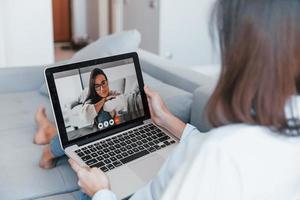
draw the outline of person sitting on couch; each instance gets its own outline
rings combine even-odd
[[[191,125],[185,124],[169,112],[158,94],[145,87],[153,121],[179,138],[180,142],[163,165],[158,174],[147,184],[132,195],[131,200],[151,200],[155,199],[170,200],[267,200],[300,199],[300,95],[300,0],[217,0],[216,17],[221,52],[222,68],[218,83],[207,105],[207,115],[210,122],[215,128],[204,135]],[[79,179],[78,184],[83,192],[95,200],[116,200],[116,196],[110,189],[109,179],[100,169],[81,167],[74,161],[69,161]]]
[[[171,113],[157,93],[145,87],[152,119],[154,123],[166,129],[181,141],[163,165],[158,174],[147,184],[132,196],[130,200],[150,200],[154,199],[175,200],[263,200],[300,199],[300,98],[299,94],[300,90],[300,0],[218,0],[216,6],[216,20],[221,52],[222,70],[216,87],[207,105],[207,117],[215,128],[204,135],[191,125],[185,124]],[[72,167],[77,174],[79,179],[78,184],[83,192],[95,200],[116,200],[116,196],[110,189],[109,179],[100,169],[81,167],[73,160],[69,160]]]

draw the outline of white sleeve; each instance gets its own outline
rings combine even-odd
[[[188,140],[189,137],[195,135],[202,134],[204,133],[200,133],[197,129],[197,128],[189,124],[186,124],[186,126],[184,130],[180,139],[181,144],[184,141]]]
[[[82,113],[85,119],[89,124],[93,124],[94,122],[95,117],[97,116],[97,111],[96,113],[95,106],[92,104],[84,104],[82,108]]]
[[[145,186],[141,189],[136,192],[129,200],[146,200],[161,199],[162,195],[166,189],[169,183],[172,179],[180,165],[182,164],[189,154],[193,154],[193,151],[195,151],[195,146],[188,145],[188,141],[190,141],[190,138],[196,135],[206,135],[199,132],[196,128],[191,125],[187,124],[183,132],[180,142],[165,162],[160,170],[156,176]]]
[[[95,193],[95,194],[92,198],[92,200],[117,200],[117,198],[115,194],[111,191],[106,189],[102,190],[101,190]]]

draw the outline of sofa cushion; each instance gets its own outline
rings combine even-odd
[[[105,57],[113,55],[120,54],[137,51],[141,41],[141,37],[140,33],[136,30],[132,30],[130,31],[126,31],[106,36],[100,38],[96,41],[87,46],[76,53],[69,61],[72,62],[81,62],[85,60],[97,59],[98,58]]]
[[[162,82],[145,73],[143,73],[145,84],[155,91],[157,91],[164,101],[169,110],[176,116],[186,123],[190,121],[190,117],[192,101],[193,95],[190,93],[175,87]]]
[[[131,30],[133,31],[126,31],[103,37],[92,43],[79,51],[69,60],[65,63],[63,64],[81,62],[86,60],[90,60],[105,57],[120,54],[137,51],[138,48],[141,41],[141,37],[140,33],[136,30]],[[47,95],[47,88],[45,84],[43,84],[40,89],[41,94]]]
[[[42,146],[32,144],[33,138],[36,129],[36,125],[34,119],[34,115],[39,105],[46,106],[47,114],[52,122],[54,120],[48,96],[41,95],[38,91],[32,91],[30,92],[25,92],[5,94],[0,94],[0,135],[1,139],[0,152],[0,167],[1,171],[0,176],[0,189],[1,199],[27,199],[32,198],[45,197],[53,195],[72,192],[78,190],[77,181],[77,177],[66,163],[66,158],[60,159],[56,167],[50,170],[43,170],[38,167],[38,163],[42,150]],[[190,114],[190,108],[192,100],[192,94],[189,93],[164,83],[146,74],[144,74],[146,84],[160,94],[165,101],[170,110],[184,121],[188,121]],[[61,196],[57,195],[58,200],[60,196],[69,200],[70,195]]]
[[[201,86],[197,89],[195,91],[194,90],[192,107],[190,123],[197,127],[199,131],[204,132],[208,132],[211,128],[212,130],[212,126],[209,122],[207,118],[205,110],[210,97],[214,90],[216,83],[212,85]]]

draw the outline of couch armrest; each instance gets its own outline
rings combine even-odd
[[[1,68],[0,71],[0,93],[4,93],[19,92],[27,91],[36,90],[43,84],[44,80],[44,68],[46,67],[37,66],[39,67],[21,67]]]
[[[171,61],[168,60],[146,51],[139,48],[138,53],[140,60],[142,70],[152,76],[168,84],[192,93],[200,86],[213,84],[214,80],[208,76],[197,72],[197,73],[191,70],[187,69],[175,64]]]
[[[197,127],[200,132],[208,132],[211,128],[212,130],[212,125],[209,123],[205,114],[205,112],[206,106],[211,95],[215,87],[216,83],[209,85],[201,86],[194,91],[193,96],[193,101],[191,111],[191,124]]]
[[[19,67],[14,67],[0,68],[0,94],[2,93],[6,93],[21,92],[28,91],[39,90],[41,86],[45,83],[44,72],[45,68],[48,67],[52,67],[61,65],[69,63],[68,62],[68,60],[64,60],[66,61],[62,61],[46,66],[41,66]]]

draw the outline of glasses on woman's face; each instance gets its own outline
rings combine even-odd
[[[95,89],[96,91],[100,91],[101,89],[102,88],[100,87],[105,88],[108,86],[108,81],[106,80],[104,80],[100,83],[102,84],[95,84]]]

